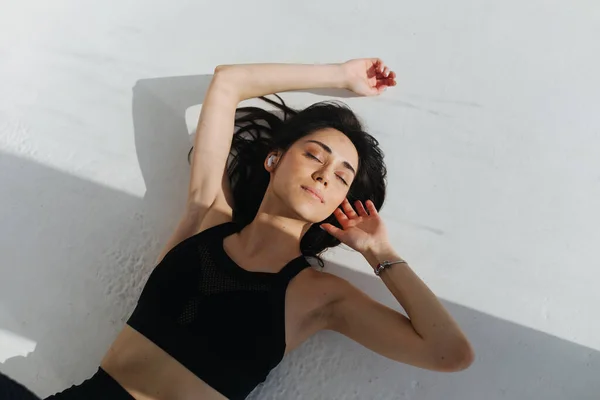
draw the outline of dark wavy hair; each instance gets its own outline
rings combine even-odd
[[[235,122],[236,130],[233,137],[227,169],[234,201],[233,221],[243,226],[248,225],[256,216],[270,180],[270,173],[264,169],[264,160],[270,152],[279,151],[283,154],[298,140],[311,133],[324,128],[333,128],[345,134],[351,141],[357,150],[359,161],[355,178],[350,187],[347,197],[351,204],[358,200],[365,201],[370,198],[378,211],[382,208],[385,199],[387,170],[384,163],[384,156],[377,139],[364,131],[361,122],[346,104],[336,101],[328,101],[316,103],[300,111],[288,107],[280,96],[276,95],[280,103],[265,97],[259,98],[276,107],[280,112],[270,112],[257,107],[243,107],[237,109]],[[317,259],[320,266],[324,265],[320,256],[325,250],[339,245],[340,241],[321,229],[319,224],[328,223],[341,228],[333,214],[318,224],[312,225],[301,240],[300,249],[303,255]]]

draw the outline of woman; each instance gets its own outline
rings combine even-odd
[[[340,103],[318,103],[298,113],[281,104],[282,117],[253,107],[235,110],[242,100],[288,90],[316,88],[346,88],[360,95],[373,96],[396,84],[395,75],[380,59],[358,59],[335,65],[291,65],[269,64],[217,66],[202,108],[195,139],[187,205],[177,229],[167,243],[129,321],[106,354],[97,373],[87,381],[49,398],[54,399],[140,399],[244,399],[286,355],[319,330],[334,329],[389,359],[436,371],[456,371],[469,367],[474,357],[469,343],[449,313],[392,247],[378,212],[384,201],[386,171],[377,141],[366,133],[352,111]],[[319,253],[342,242],[360,253],[406,311],[409,318],[373,300],[339,277],[309,267],[306,257],[316,257],[322,265]],[[14,382],[11,389],[22,390]]]

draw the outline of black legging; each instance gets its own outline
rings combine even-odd
[[[108,399],[113,400],[130,400],[134,399],[131,395],[103,370],[100,367],[97,372],[89,379],[78,385],[74,385],[63,391],[49,397],[45,400],[104,400]],[[0,400],[42,400],[31,392],[21,384],[0,373]]]

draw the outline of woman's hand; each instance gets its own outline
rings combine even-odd
[[[387,245],[389,242],[385,226],[372,201],[368,200],[365,202],[366,210],[361,201],[355,201],[356,212],[352,207],[346,198],[340,207],[334,211],[334,215],[342,227],[342,230],[331,224],[325,223],[320,225],[323,229],[346,245],[363,254],[381,247]]]
[[[360,95],[369,96],[373,96],[381,94],[387,87],[396,86],[396,74],[387,67],[381,59],[375,58],[369,59],[353,59],[340,65],[347,79],[347,88],[352,91]]]

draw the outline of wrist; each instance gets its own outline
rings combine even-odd
[[[345,66],[345,63],[338,63],[340,64],[335,64],[338,69],[337,73],[340,79],[337,88],[350,90],[351,77],[349,72]]]
[[[348,89],[349,85],[349,78],[347,73],[343,67],[343,64],[327,64],[325,65],[328,70],[329,79],[327,80],[331,83],[327,87],[338,89]]]
[[[385,243],[375,247],[371,248],[366,251],[362,254],[363,256],[371,266],[374,270],[378,264],[386,260],[390,261],[394,261],[402,259],[389,243]]]

